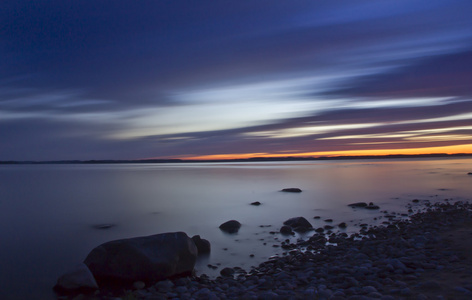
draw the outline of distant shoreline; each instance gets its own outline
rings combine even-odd
[[[297,161],[315,161],[338,160],[352,160],[375,159],[393,159],[416,158],[451,158],[472,157],[472,153],[459,153],[457,154],[429,154],[407,155],[381,155],[377,156],[373,155],[363,156],[344,156],[322,157],[256,157],[244,159],[232,159],[210,160],[196,160],[174,159],[149,159],[127,160],[70,160],[36,161],[0,161],[0,165],[49,164],[145,164],[154,163],[158,164],[173,163],[217,163],[240,162],[274,162]]]

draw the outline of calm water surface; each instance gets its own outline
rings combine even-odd
[[[85,165],[0,165],[0,228],[1,244],[0,295],[2,299],[53,299],[52,287],[59,276],[83,260],[91,249],[106,241],[173,231],[184,231],[190,236],[198,234],[212,243],[212,254],[197,263],[197,273],[215,276],[217,271],[211,271],[206,264],[221,264],[220,269],[225,266],[242,266],[248,270],[272,255],[281,253],[281,249],[272,247],[280,236],[269,233],[278,230],[285,219],[303,215],[316,227],[324,226],[324,218],[333,218],[335,223],[348,222],[347,232],[354,232],[358,223],[375,223],[374,218],[382,214],[378,211],[352,210],[347,204],[360,201],[377,203],[384,210],[404,212],[406,203],[415,198],[436,201],[447,199],[468,200],[472,193],[472,176],[466,174],[472,171],[472,159],[424,159],[419,160],[389,160],[302,162],[165,164]],[[238,234],[229,236],[218,229],[219,224],[234,218],[243,224]],[[286,187],[299,187],[304,191],[300,194],[282,193],[278,191]],[[114,224],[110,229],[95,229],[99,224]],[[257,200],[263,204],[257,207],[248,204]],[[313,216],[321,216],[321,220],[314,220]]]

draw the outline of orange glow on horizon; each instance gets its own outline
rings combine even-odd
[[[221,154],[197,156],[181,157],[182,159],[189,160],[220,160],[243,159],[258,157],[319,157],[323,156],[327,157],[344,156],[374,156],[397,155],[404,155],[449,154],[454,154],[461,153],[472,154],[472,144],[467,144],[465,145],[459,145],[435,147],[395,149],[380,149],[358,150],[330,151],[295,153],[286,153],[282,154],[278,153],[252,153],[230,154]]]

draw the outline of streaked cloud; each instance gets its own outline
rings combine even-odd
[[[227,3],[203,0],[195,4],[176,2],[73,2],[6,0],[0,13],[1,38],[0,59],[0,160],[99,159],[135,159],[149,157],[202,157],[208,155],[230,156],[293,155],[387,151],[447,151],[467,149],[472,117],[472,18],[472,3],[464,0],[434,0],[427,3],[419,0],[382,1],[356,0],[330,2],[316,1],[238,1]]]

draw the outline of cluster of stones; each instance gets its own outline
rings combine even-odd
[[[426,211],[412,215],[409,221],[395,220],[388,226],[378,226],[364,228],[362,232],[349,236],[344,233],[335,233],[327,234],[316,233],[307,240],[292,244],[286,244],[290,249],[282,255],[268,260],[248,272],[238,267],[222,269],[220,277],[212,280],[206,275],[185,277],[171,280],[164,280],[146,288],[140,286],[125,292],[124,298],[131,299],[370,299],[472,299],[472,279],[470,269],[470,261],[448,248],[439,237],[444,230],[463,223],[470,224],[472,217],[472,205],[462,202],[453,203],[429,204]],[[433,272],[462,272],[464,280],[453,285],[447,284],[428,279],[424,276]],[[115,296],[97,292],[94,297],[98,299],[112,298]]]

